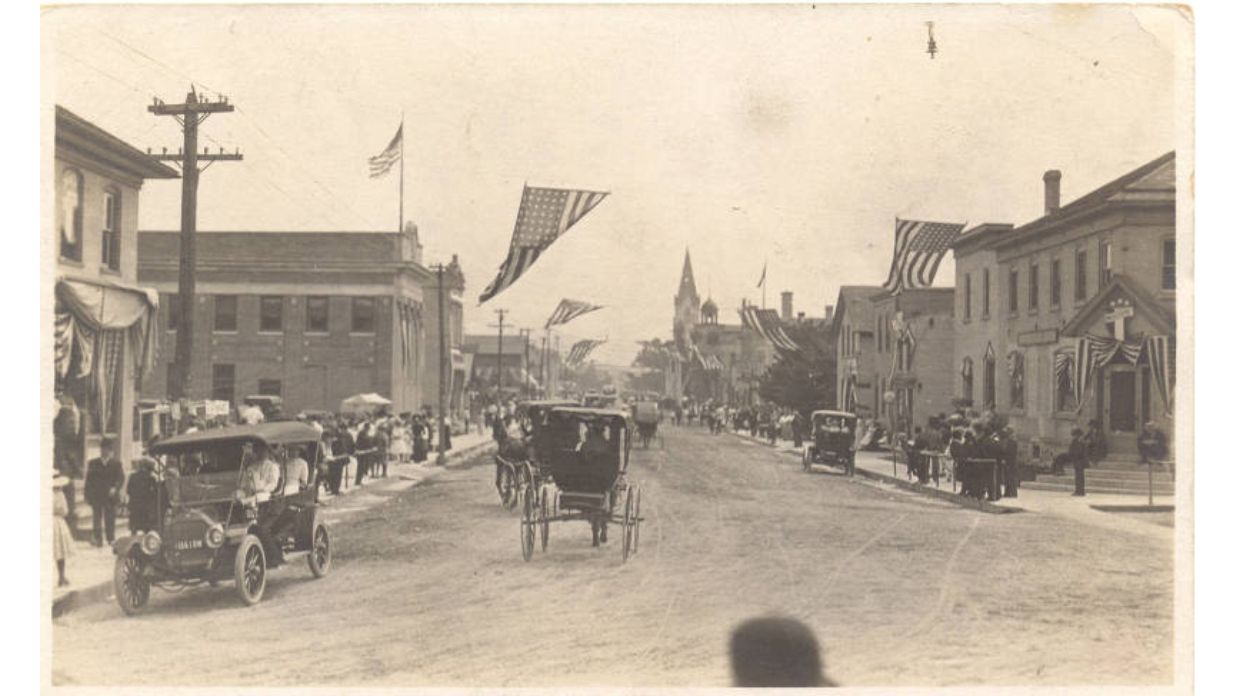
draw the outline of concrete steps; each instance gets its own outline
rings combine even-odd
[[[1131,466],[1124,462],[1114,462],[1105,460],[1100,466],[1088,468],[1085,475],[1087,493],[1106,494],[1148,495],[1150,488],[1146,467],[1134,461]],[[1024,481],[1021,486],[1032,490],[1065,491],[1071,492],[1074,488],[1074,477],[1070,467],[1064,475],[1056,475],[1039,473],[1034,481]],[[1154,477],[1153,490],[1156,495],[1173,496],[1175,492],[1173,476],[1157,464],[1154,468]]]

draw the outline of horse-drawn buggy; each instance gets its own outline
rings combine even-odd
[[[531,560],[539,531],[542,552],[547,551],[550,523],[577,520],[588,522],[592,533],[592,546],[597,547],[608,542],[608,525],[621,525],[623,561],[638,550],[640,511],[640,488],[627,480],[630,445],[629,420],[624,412],[615,410],[563,407],[555,407],[548,411],[541,458],[552,480],[543,482],[537,495],[524,495],[520,533],[521,547],[524,560]]]
[[[848,474],[854,474],[855,438],[857,417],[854,413],[828,410],[819,410],[812,413],[812,421],[811,442],[803,449],[802,464],[804,471],[810,471],[812,465],[818,463],[836,464],[842,466]]]
[[[648,448],[655,437],[659,445],[663,447],[663,441],[657,432],[662,415],[658,405],[655,401],[639,401],[632,406],[632,418],[642,445],[646,449]]]
[[[542,461],[539,453],[545,451],[544,441],[549,410],[555,407],[578,406],[578,402],[567,400],[530,400],[518,404],[514,417],[519,426],[519,436],[508,434],[495,455],[496,475],[495,484],[503,506],[513,510],[520,502],[521,491],[536,493],[548,477],[548,472]]]

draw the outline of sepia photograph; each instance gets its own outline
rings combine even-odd
[[[40,615],[44,690],[107,693],[176,689],[661,689],[746,687],[1041,688],[1056,693],[1193,693],[1194,17],[1187,5],[940,4],[764,4],[44,5],[39,12]]]

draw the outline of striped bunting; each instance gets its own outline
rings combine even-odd
[[[882,286],[886,290],[895,294],[905,289],[930,287],[943,257],[964,227],[964,223],[959,224],[896,219],[894,252],[888,278]]]
[[[584,339],[575,343],[572,347],[564,363],[569,366],[575,366],[581,364],[596,347],[604,343],[602,340],[588,339]]]
[[[585,302],[566,299],[562,299],[557,308],[551,315],[546,323],[545,328],[566,323],[581,315],[604,308],[599,305],[593,305]]]
[[[557,238],[595,207],[607,196],[608,192],[530,187],[525,185],[508,256],[500,266],[497,276],[481,294],[479,302],[484,303],[514,283]]]
[[[55,316],[54,332],[55,354],[55,369],[58,376],[63,378],[68,375],[72,354],[74,339],[74,320],[71,314],[67,312],[58,312]]]
[[[740,309],[740,316],[744,325],[754,330],[762,337],[771,343],[778,352],[791,353],[801,352],[800,347],[787,335],[775,310],[762,310],[752,305],[748,305]]]
[[[386,148],[380,153],[368,159],[370,178],[377,178],[385,175],[391,170],[394,164],[402,159],[402,122],[396,133]]]
[[[1169,337],[1164,335],[1146,337],[1144,344],[1144,349],[1151,371],[1152,379],[1158,391],[1166,410],[1170,412],[1172,408],[1172,382],[1170,366],[1172,362],[1169,347]]]

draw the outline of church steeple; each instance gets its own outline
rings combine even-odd
[[[682,274],[678,290],[674,297],[674,319],[673,330],[674,338],[679,347],[684,349],[691,344],[691,333],[695,326],[699,317],[700,299],[695,284],[692,266],[688,247],[685,257]]]
[[[693,298],[698,302],[698,293],[696,289],[690,255],[689,248],[687,248],[679,288],[675,300],[687,300]]]

